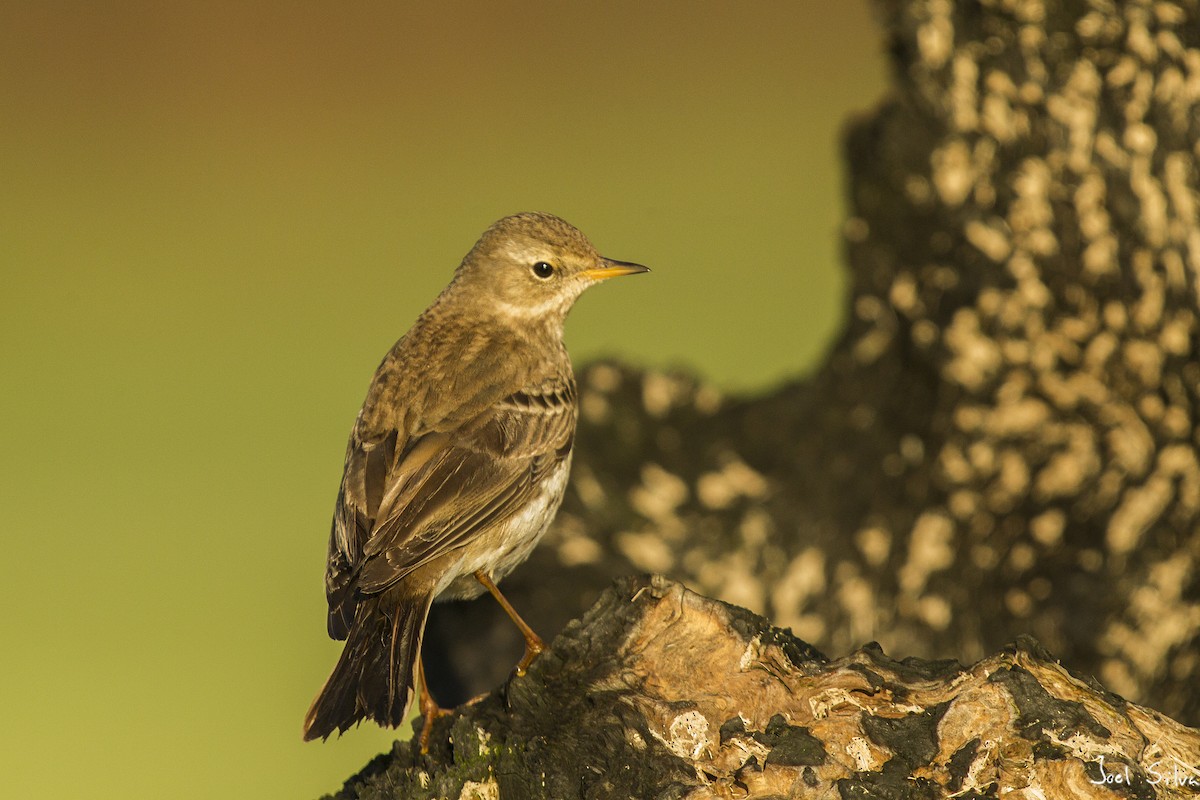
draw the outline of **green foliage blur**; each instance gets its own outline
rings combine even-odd
[[[847,3],[283,3],[16,2],[0,7],[0,495],[5,553],[0,641],[0,797],[314,797],[337,786],[396,737],[370,725],[326,745],[300,742],[301,718],[340,650],[325,634],[322,576],[327,532],[347,434],[378,359],[440,289],[480,232],[499,216],[522,210],[551,210],[581,227],[607,256],[650,264],[653,275],[589,292],[568,321],[568,343],[577,362],[612,353],[642,365],[696,369],[725,390],[756,390],[814,367],[838,326],[843,304],[838,232],[843,216],[839,132],[847,115],[874,105],[885,85],[881,44],[864,0]]]

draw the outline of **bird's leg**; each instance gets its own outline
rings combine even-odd
[[[518,676],[523,676],[531,663],[545,648],[543,641],[520,616],[484,570],[478,570],[473,574],[479,582],[490,592],[524,636],[526,646],[524,655],[517,665],[516,670]]]
[[[418,661],[418,679],[420,687],[419,700],[419,707],[423,717],[423,723],[419,741],[421,755],[427,754],[429,749],[429,741],[434,722],[440,717],[450,715],[453,711],[441,708],[428,689],[423,662],[423,656],[419,656]]]

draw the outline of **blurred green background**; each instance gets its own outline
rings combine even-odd
[[[258,3],[10,2],[0,5],[0,430],[4,565],[0,667],[0,796],[69,798],[262,796],[310,798],[331,790],[395,737],[370,725],[325,745],[300,743],[300,721],[341,646],[326,639],[322,582],[325,542],[347,434],[375,364],[443,285],[482,229],[499,216],[529,208],[556,212],[581,227],[606,255],[651,264],[654,275],[588,293],[567,325],[575,362],[611,352],[645,365],[693,367],[726,389],[752,390],[812,367],[836,330],[843,303],[838,236],[843,210],[838,134],[848,114],[869,108],[884,91],[884,56],[866,1],[831,3],[321,3],[272,0]]]

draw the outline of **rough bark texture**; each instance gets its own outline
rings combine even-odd
[[[400,743],[345,785],[339,800],[534,798],[912,798],[1186,798],[1200,794],[1200,732],[1127,702],[1060,666],[1028,637],[967,668],[953,661],[892,660],[874,643],[834,661],[746,610],[702,597],[663,577],[621,580],[579,621],[571,623],[524,677],[513,677],[488,697],[435,724],[429,755],[421,756],[415,743]]]
[[[596,364],[581,374],[582,421],[569,500],[545,546],[504,585],[517,605],[548,633],[583,611],[613,577],[635,570],[668,573],[700,591],[748,607],[831,653],[845,653],[873,638],[906,655],[975,660],[1024,634],[1034,635],[1070,667],[1096,676],[1109,688],[1193,724],[1200,722],[1200,221],[1200,4],[1196,1],[910,0],[881,6],[894,66],[893,89],[877,109],[851,126],[845,142],[852,213],[844,228],[852,288],[847,328],[818,373],[759,398],[727,398],[689,377]],[[438,607],[429,630],[436,686],[448,700],[496,686],[510,662],[479,666],[479,642],[497,653],[509,631],[494,608],[478,603]]]

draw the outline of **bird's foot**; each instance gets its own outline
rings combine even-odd
[[[435,721],[444,716],[448,716],[453,713],[451,709],[444,709],[438,704],[429,691],[425,676],[423,658],[418,660],[418,678],[420,686],[419,701],[419,708],[423,718],[422,730],[419,737],[420,755],[427,755],[429,750],[429,741]]]
[[[423,724],[419,739],[420,751],[421,755],[427,755],[429,751],[429,743],[435,721],[444,716],[448,716],[452,714],[452,710],[442,708],[435,703],[427,706],[422,702],[421,711],[423,718]]]
[[[518,663],[516,667],[516,674],[523,677],[532,663],[545,649],[545,645],[541,639],[530,631],[526,638],[526,645],[525,652],[522,658]]]

